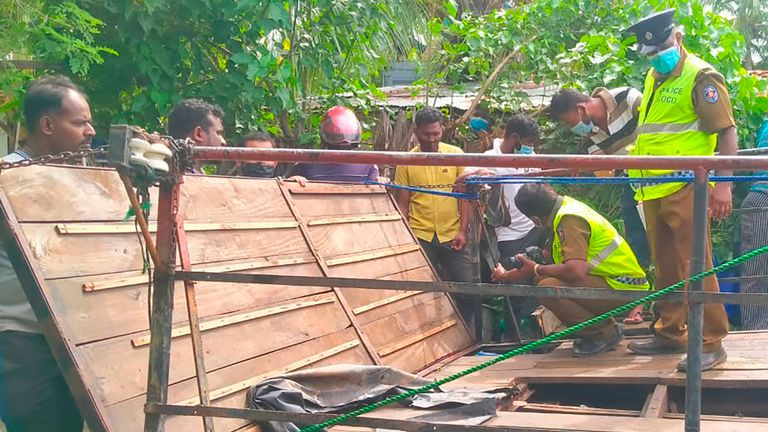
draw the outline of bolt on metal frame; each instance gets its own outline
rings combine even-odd
[[[145,432],[163,432],[166,415],[191,415],[204,417],[205,431],[213,431],[211,416],[263,420],[319,422],[328,419],[327,415],[282,413],[245,409],[217,408],[204,405],[192,407],[167,405],[173,289],[175,280],[194,281],[224,281],[245,283],[334,286],[340,288],[366,288],[473,293],[477,295],[495,294],[569,298],[614,298],[628,300],[640,297],[645,292],[609,291],[599,289],[565,288],[465,283],[390,281],[344,278],[326,278],[228,273],[206,273],[174,270],[179,239],[178,200],[182,174],[161,183],[159,196],[157,250],[163,265],[156,268],[152,302],[151,340],[145,426]],[[718,169],[739,170],[768,170],[768,157],[655,157],[548,155],[523,156],[517,155],[492,156],[486,155],[395,152],[359,152],[316,150],[194,147],[192,160],[207,160],[345,163],[372,163],[393,165],[466,166],[489,167],[519,167],[549,169],[603,169],[650,168],[694,171],[695,175],[693,252],[691,275],[704,270],[707,220],[708,170]],[[702,292],[702,282],[692,282],[687,297],[680,294],[669,297],[670,301],[685,301],[689,302],[687,360],[685,432],[700,432],[703,303],[751,303],[768,304],[768,295],[720,294]],[[445,425],[386,419],[360,418],[349,423],[360,426],[383,427],[405,430],[446,430],[481,431],[495,429],[490,427]],[[199,372],[205,373],[201,342],[192,345]],[[206,379],[198,377],[200,401],[207,400]],[[199,328],[191,328],[194,338],[199,339]],[[190,315],[190,322],[197,322],[196,317]],[[543,430],[519,428],[515,430]]]

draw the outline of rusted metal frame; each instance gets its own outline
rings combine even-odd
[[[98,409],[95,399],[86,382],[86,378],[78,368],[74,348],[62,335],[61,327],[55,316],[42,288],[45,281],[45,277],[35,261],[27,239],[4,191],[0,187],[0,203],[3,219],[0,229],[0,237],[13,268],[37,319],[47,343],[84,419],[92,432],[107,432],[106,420]]]
[[[177,242],[176,219],[179,207],[180,185],[176,178],[171,178],[160,182],[158,204],[158,229],[156,245],[161,262],[155,269],[153,289],[151,299],[150,331],[151,339],[148,369],[147,404],[167,403],[169,380],[171,340]],[[144,432],[165,432],[165,415],[153,412],[145,412]]]
[[[701,397],[702,385],[701,380],[702,368],[703,330],[703,304],[698,302],[690,302],[688,306],[686,387],[685,396],[685,432],[699,432],[701,428]],[[693,275],[705,271],[707,233],[709,224],[708,205],[709,186],[707,169],[700,168],[695,171],[693,214],[693,221],[692,250],[690,264],[690,274]],[[689,283],[688,290],[691,294],[703,291],[703,278]]]
[[[596,299],[630,301],[649,295],[649,291],[625,290],[611,290],[603,288],[539,286],[529,285],[480,284],[453,282],[409,281],[374,279],[300,276],[238,273],[234,272],[228,273],[190,272],[179,271],[175,273],[177,279],[186,280],[255,284],[295,286],[332,286],[338,288],[376,289],[410,291],[441,292],[486,295],[520,296],[569,299]],[[666,295],[663,302],[683,302],[745,304],[768,304],[768,294],[720,293],[699,292],[686,295],[682,293],[674,293]]]
[[[336,414],[326,414],[300,413],[238,408],[188,406],[155,404],[147,404],[144,411],[168,415],[191,416],[206,415],[223,418],[233,418],[257,421],[266,421],[289,422],[301,425],[317,424],[336,417]],[[566,429],[541,427],[490,426],[476,425],[466,425],[419,421],[366,416],[350,418],[340,424],[381,429],[399,430],[409,432],[498,432],[502,430],[506,432],[590,432],[587,430],[570,428]]]
[[[383,164],[397,165],[498,167],[559,169],[645,169],[695,170],[701,168],[708,170],[742,170],[747,171],[768,169],[768,156],[674,156],[670,157],[648,156],[530,155],[500,155],[400,152],[382,152],[292,149],[266,149],[231,147],[195,147],[191,158],[197,160],[269,161],[286,162]]]
[[[320,254],[311,238],[309,234],[307,222],[302,217],[291,195],[289,188],[280,180],[278,187],[282,194],[293,216],[298,223],[298,227],[302,235],[321,269],[325,278],[321,279],[329,278],[330,270],[324,259]],[[330,286],[343,310],[374,364],[381,365],[382,363],[380,356],[367,335],[362,329],[356,318],[352,308],[344,297],[342,291],[332,285],[326,285]],[[313,277],[316,281],[322,278]]]
[[[196,372],[196,378],[200,403],[205,406],[210,405],[207,375],[204,358],[204,350],[202,341],[198,311],[196,299],[195,282],[190,280],[184,280],[185,294],[189,325]],[[179,258],[182,269],[186,271],[191,270],[191,262],[183,218],[180,213],[177,213],[175,230],[177,238],[179,253]],[[213,417],[202,417],[205,432],[214,432]]]

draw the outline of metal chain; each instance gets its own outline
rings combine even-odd
[[[89,149],[91,148],[74,151],[68,151],[56,154],[45,155],[34,159],[27,159],[14,162],[4,162],[0,163],[0,171],[3,171],[14,168],[25,167],[35,165],[43,165],[56,162],[68,161],[77,158],[81,158],[99,155],[103,155],[107,153],[107,148]]]
[[[407,186],[411,187],[426,189],[453,189],[455,185],[456,184],[453,183],[449,184],[441,184],[413,185],[409,185]]]

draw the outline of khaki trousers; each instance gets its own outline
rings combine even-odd
[[[693,229],[693,211],[694,189],[692,184],[671,195],[660,199],[643,202],[643,207],[646,221],[648,240],[652,258],[656,268],[656,286],[661,289],[685,279],[689,276],[689,264],[691,257]],[[655,325],[656,335],[673,345],[684,346],[687,340],[687,324],[688,306],[683,303],[658,303],[658,316]],[[728,321],[723,304],[704,304],[703,352],[711,352],[719,349],[722,339],[728,334]],[[710,229],[708,224],[706,233],[705,270],[713,268]],[[704,280],[704,290],[708,292],[719,292],[719,286],[716,278],[712,276]]]
[[[624,302],[613,300],[585,299],[570,299],[540,298],[538,302],[554,313],[563,324],[570,326],[583,322],[614,308],[621,306]],[[566,282],[560,279],[549,277],[544,277],[537,281],[537,285],[544,286],[573,287],[590,287],[612,289],[602,277],[588,275],[583,279],[577,282]],[[580,331],[578,336],[593,339],[610,337],[614,334],[616,322],[612,318]]]

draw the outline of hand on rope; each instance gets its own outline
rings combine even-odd
[[[378,408],[436,389],[440,386],[484,369],[518,355],[532,351],[540,347],[608,319],[629,311],[640,305],[656,300],[683,287],[690,282],[700,280],[738,265],[759,255],[768,253],[768,246],[764,246],[728,261],[714,268],[692,276],[686,280],[680,281],[672,285],[597,316],[588,320],[552,334],[544,338],[529,343],[485,362],[433,382],[425,386],[405,392],[341,415],[321,423],[302,428],[299,432],[318,432],[323,429],[370,412]]]

